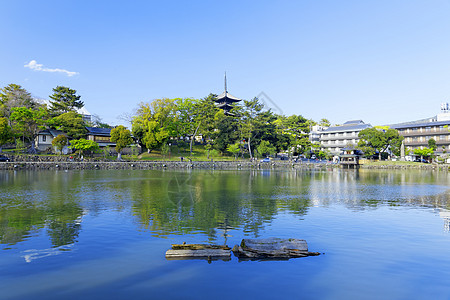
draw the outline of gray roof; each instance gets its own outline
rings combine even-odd
[[[110,136],[112,128],[104,128],[90,127],[86,127],[87,131],[88,129],[88,134],[95,135]]]
[[[42,135],[49,135],[55,137],[62,134],[63,135],[67,135],[62,131],[51,129],[46,129],[41,131],[37,134]]]
[[[329,128],[322,131],[322,133],[336,132],[349,131],[360,131],[364,129],[372,127],[372,125],[370,124],[365,124],[363,121],[360,120],[356,121],[348,121],[343,124],[345,125],[335,126],[329,127]]]
[[[218,96],[216,101],[222,100],[226,98],[227,99],[233,102],[238,102],[242,100],[242,99],[236,97],[232,95],[225,91],[225,92]]]
[[[426,122],[426,120],[420,120],[421,122],[416,121],[414,122],[401,123],[399,124],[390,125],[391,128],[396,129],[411,128],[420,127],[437,126],[446,125],[450,125],[450,120],[442,121]]]

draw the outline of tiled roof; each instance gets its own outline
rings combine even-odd
[[[86,127],[87,131],[88,129],[88,134],[97,135],[103,135],[110,136],[112,128],[104,128],[90,127]]]
[[[446,121],[424,122],[420,122],[422,123],[417,122],[417,123],[412,122],[390,125],[390,127],[394,129],[411,128],[420,127],[435,126],[446,125],[450,125],[450,120],[446,120]]]
[[[372,127],[371,124],[367,124],[363,123],[364,124],[357,124],[351,123],[347,125],[338,126],[334,126],[330,127],[327,129],[322,131],[322,133],[336,132],[347,131],[356,131],[361,130]]]

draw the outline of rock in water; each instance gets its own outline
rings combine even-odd
[[[279,258],[282,259],[298,257],[303,257],[315,255],[319,255],[321,253],[313,252],[309,252],[306,240],[296,239],[266,238],[268,239],[243,239],[240,245],[235,245],[232,250],[235,255],[240,258],[253,258],[257,259],[270,258],[275,259]]]

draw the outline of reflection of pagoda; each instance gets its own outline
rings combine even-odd
[[[241,99],[235,97],[228,93],[227,89],[226,72],[225,75],[225,92],[220,95],[219,95],[215,101],[217,106],[218,107],[222,109],[226,115],[233,115],[229,112],[233,107],[233,103],[241,101]]]

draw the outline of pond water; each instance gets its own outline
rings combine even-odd
[[[450,299],[450,211],[450,176],[443,172],[419,171],[344,170],[331,169],[317,171],[156,171],[152,170],[30,171],[0,171],[0,299],[6,299],[213,299]],[[308,240],[309,250],[325,253],[319,256],[279,261],[241,261],[233,256],[230,261],[182,260],[167,260],[164,255],[173,243],[208,243],[236,245],[244,238],[264,238],[268,237],[297,238]]]

